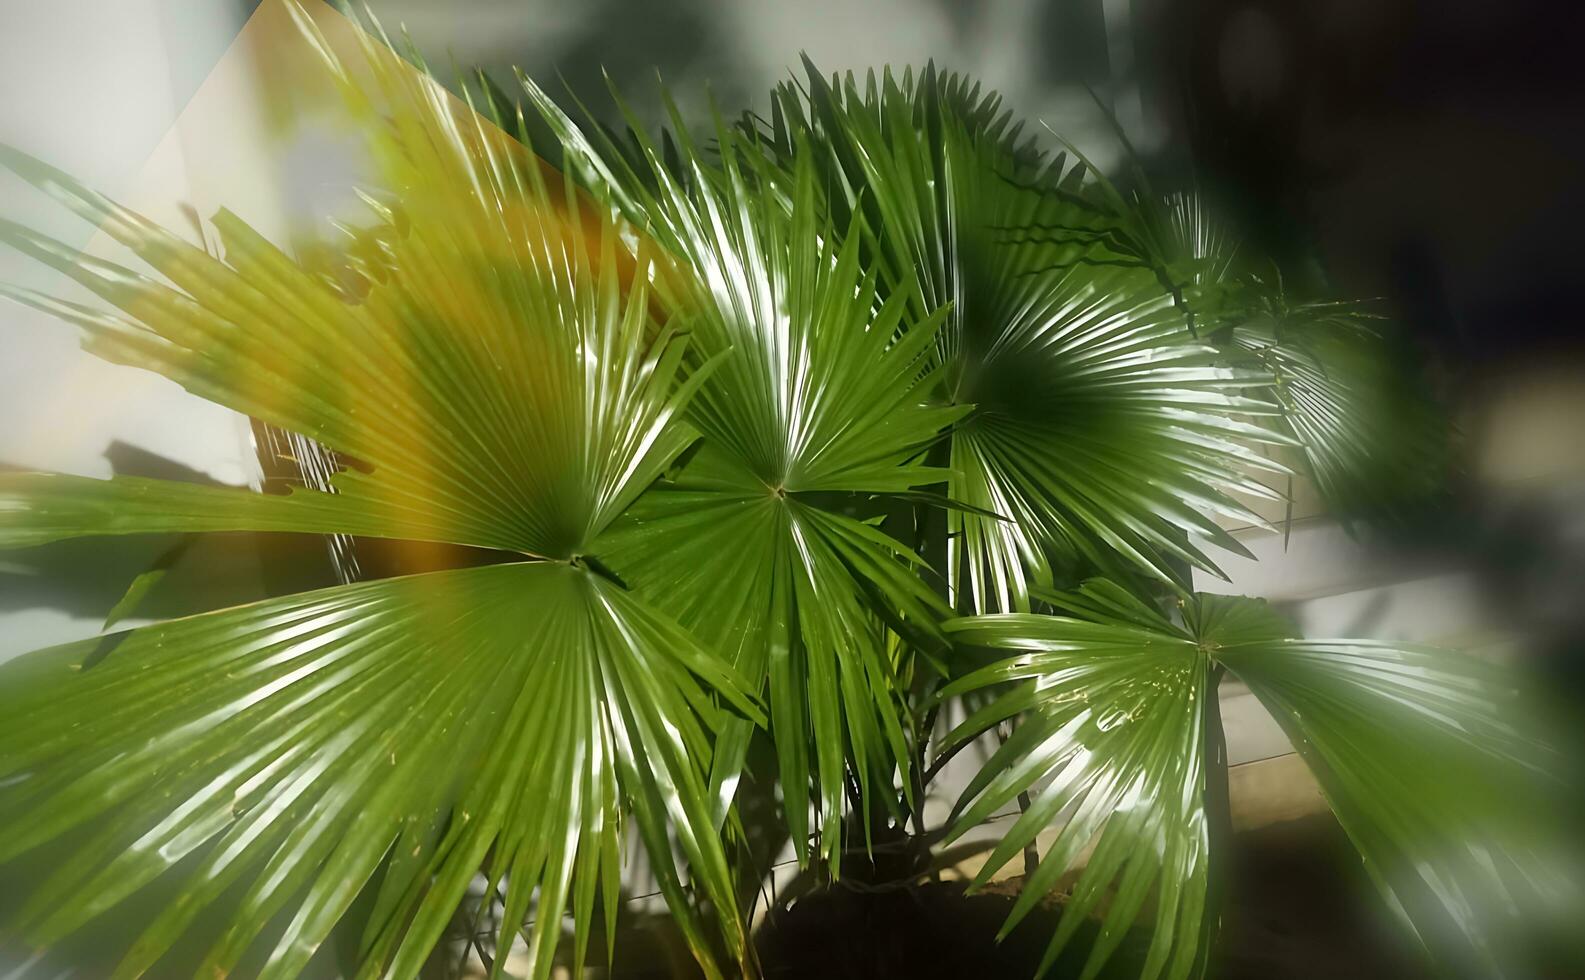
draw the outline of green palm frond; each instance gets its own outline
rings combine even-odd
[[[1195,286],[1204,286],[1225,282],[1232,277],[1240,254],[1239,243],[1232,231],[1217,218],[1202,195],[1194,190],[1170,194],[1159,206],[1163,228],[1161,239],[1166,243],[1170,264],[1186,275]]]
[[[966,788],[957,807],[958,835],[1023,793],[1045,784],[978,876],[980,884],[1051,826],[1057,834],[1003,929],[1010,929],[1072,869],[1083,863],[1045,962],[1052,963],[1084,916],[1099,913],[1103,924],[1085,972],[1097,971],[1155,895],[1153,933],[1142,976],[1201,974],[1217,911],[1206,907],[1210,845],[1207,835],[1207,704],[1222,666],[1243,679],[1288,733],[1389,902],[1442,962],[1496,968],[1504,952],[1494,937],[1523,910],[1556,909],[1569,900],[1567,870],[1553,865],[1556,827],[1547,827],[1546,752],[1511,721],[1513,703],[1502,671],[1449,652],[1366,641],[1296,639],[1293,625],[1259,600],[1201,594],[1181,603],[1181,625],[1109,581],[1093,580],[1074,593],[1039,593],[1041,600],[1072,615],[997,614],[953,620],[945,628],[964,648],[1005,651],[1002,659],[967,673],[942,691],[943,697],[1012,683],[947,737],[943,751],[1007,719],[1022,717],[1013,735]]]
[[[1203,973],[1215,911],[1206,909],[1211,856],[1206,805],[1206,701],[1213,693],[1206,654],[1192,638],[1107,582],[1099,601],[1123,604],[1130,621],[1108,617],[1105,622],[1023,613],[982,615],[948,622],[947,629],[964,648],[1014,652],[953,682],[941,691],[943,698],[1014,682],[989,704],[973,713],[943,741],[943,751],[1005,720],[1022,716],[1016,729],[964,790],[956,808],[955,838],[1033,788],[1042,787],[996,847],[974,882],[980,886],[1050,827],[1059,828],[1035,872],[1027,879],[1001,933],[1009,932],[1074,869],[1082,865],[1038,971],[1046,972],[1088,916],[1100,914],[1102,928],[1085,964],[1083,977],[1096,976],[1143,912],[1154,929],[1140,976],[1179,978]],[[1154,912],[1144,911],[1154,895]]]
[[[564,563],[498,565],[345,586],[168,623],[32,654],[0,669],[0,771],[5,860],[55,840],[71,841],[73,852],[35,885],[15,925],[32,943],[51,944],[165,875],[179,875],[180,890],[145,929],[117,972],[132,977],[151,969],[205,908],[243,890],[199,972],[228,973],[282,909],[294,911],[262,975],[294,977],[366,886],[376,891],[360,953],[367,975],[414,976],[481,868],[505,894],[504,922],[522,922],[534,899],[541,913],[527,939],[537,976],[548,976],[562,924],[551,911],[572,904],[582,960],[596,894],[603,891],[608,921],[617,899],[624,815],[631,814],[651,855],[654,873],[692,944],[709,949],[685,894],[688,880],[732,922],[730,882],[699,769],[718,718],[696,676],[752,713],[752,703],[728,671],[681,632],[614,585]],[[508,927],[495,942],[495,962],[503,963],[518,930]],[[672,857],[672,831],[688,877]],[[728,937],[742,956],[740,925]]]
[[[388,238],[384,259],[402,273],[353,306],[228,212],[215,217],[227,258],[221,262],[38,162],[8,149],[0,160],[95,222],[173,284],[77,253],[15,224],[0,225],[0,238],[75,278],[122,312],[104,312],[31,294],[16,296],[83,327],[92,353],[166,375],[202,397],[315,439],[365,465],[333,478],[334,495],[304,490],[276,498],[183,487],[183,505],[200,529],[245,529],[328,531],[467,544],[559,559],[576,554],[692,440],[674,420],[691,387],[677,382],[685,345],[674,330],[650,334],[646,257],[619,261],[619,225],[597,220],[565,179],[547,183],[538,163],[497,132],[462,129],[426,107],[433,82],[384,77],[390,99],[412,110],[376,123],[386,180],[401,200],[400,214],[369,198],[378,214],[411,230]],[[93,533],[132,531],[143,484],[115,482],[99,488],[56,480],[50,486],[25,480],[6,492],[69,490],[76,503],[59,520]],[[49,516],[12,509],[1,520],[34,523]],[[12,532],[43,540],[60,530],[18,526]],[[107,508],[101,520],[75,525],[95,507]]]
[[[1276,266],[1260,270],[1254,256],[1239,249],[1236,236],[1197,193],[1179,193],[1144,209],[1162,229],[1163,256],[1178,277],[1188,277],[1204,298],[1199,307],[1204,330],[1241,367],[1266,375],[1264,389],[1276,410],[1268,420],[1295,445],[1295,463],[1334,511],[1345,518],[1388,515],[1431,498],[1443,486],[1449,465],[1449,430],[1420,372],[1413,369],[1387,323],[1362,303],[1309,298],[1291,289]]]
[[[1430,499],[1444,485],[1449,463],[1447,426],[1416,372],[1405,368],[1403,355],[1379,321],[1358,304],[1295,300],[1287,296],[1279,280],[1250,279],[1241,290],[1245,297],[1230,338],[1232,347],[1269,373],[1282,427],[1298,442],[1305,471],[1328,504],[1343,517],[1381,516]]]
[[[1249,473],[1285,473],[1246,443],[1286,441],[1246,417],[1271,415],[1275,407],[1244,393],[1261,375],[1227,366],[1214,348],[1190,334],[1177,297],[1119,226],[1122,201],[1095,200],[1085,164],[1070,165],[1065,153],[1047,161],[1020,149],[993,112],[962,110],[966,100],[945,95],[961,83],[929,73],[897,82],[889,73],[860,91],[852,77],[830,84],[811,68],[807,96],[791,85],[778,90],[776,124],[789,133],[764,144],[783,167],[810,154],[825,174],[832,212],[853,214],[887,293],[908,296],[916,318],[943,306],[948,310],[936,347],[948,399],[976,410],[951,436],[951,497],[1011,520],[1000,521],[964,510],[951,515],[953,592],[971,609],[1027,609],[1029,587],[1084,568],[1137,568],[1175,582],[1177,561],[1215,570],[1190,535],[1241,551],[1206,512],[1261,522],[1230,494],[1277,497]]]
[[[1512,936],[1530,914],[1578,900],[1560,852],[1549,791],[1551,754],[1514,722],[1522,711],[1502,671],[1449,651],[1369,641],[1253,638],[1224,644],[1214,655],[1247,685],[1278,721],[1309,766],[1384,897],[1445,970],[1498,973],[1514,953]]]
[[[711,168],[679,125],[680,175],[635,125],[650,170],[642,178],[623,167],[614,146],[589,138],[526,78],[526,92],[598,181],[614,181],[613,196],[643,216],[645,227],[692,271],[656,287],[668,307],[695,312],[694,343],[722,359],[689,405],[688,420],[704,436],[704,446],[682,471],[647,494],[599,545],[620,575],[729,657],[750,678],[765,677],[788,826],[800,859],[807,859],[809,831],[802,789],[813,782],[819,853],[838,871],[849,770],[857,779],[864,804],[878,796],[894,806],[891,787],[912,763],[911,730],[877,608],[928,631],[948,610],[919,574],[922,561],[906,547],[849,511],[853,503],[944,481],[945,472],[922,463],[923,452],[964,410],[930,403],[930,350],[939,316],[903,328],[905,299],[879,297],[875,280],[860,267],[859,240],[835,235],[816,198],[813,168],[799,166],[784,198],[755,183],[727,130],[720,128],[721,166]],[[741,766],[750,730],[741,724],[720,742],[715,778],[723,815]]]
[[[694,905],[713,903],[730,957],[745,963],[746,941],[707,788],[712,743],[727,721],[758,718],[752,689],[678,627],[603,576],[590,546],[696,436],[680,415],[709,364],[689,362],[681,333],[652,316],[648,246],[517,145],[365,37],[361,63],[343,63],[317,38],[368,140],[393,205],[370,198],[381,232],[377,254],[353,263],[368,279],[353,295],[335,289],[225,212],[216,218],[227,258],[221,262],[37,162],[8,150],[4,162],[110,232],[165,281],[79,254],[12,224],[5,239],[77,279],[120,312],[22,296],[82,327],[94,354],[158,372],[206,398],[315,439],[358,466],[333,478],[333,492],[268,496],[144,480],[14,475],[0,487],[0,543],[16,546],[87,534],[244,529],[355,533],[483,546],[549,559],[350,586],[221,612],[24,657],[4,668],[0,792],[8,858],[57,840],[78,848],[32,892],[18,929],[39,944],[56,940],[190,859],[200,863],[122,964],[127,976],[150,969],[201,909],[234,885],[243,895],[206,965],[229,971],[281,909],[296,909],[273,944],[266,975],[294,976],[366,886],[378,889],[359,953],[367,975],[413,976],[481,868],[505,896],[496,973],[532,905],[540,911],[528,941],[535,978],[549,975],[562,907],[572,906],[580,962],[598,892],[614,908],[625,818],[633,817],[664,895],[706,971],[720,974]]]

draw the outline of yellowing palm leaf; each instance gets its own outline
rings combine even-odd
[[[624,819],[634,818],[662,890],[708,973],[718,971],[692,902],[714,902],[729,956],[743,963],[746,944],[706,786],[712,739],[725,720],[712,692],[752,718],[758,709],[740,679],[668,620],[598,574],[589,546],[694,437],[679,416],[702,372],[685,379],[683,334],[651,316],[649,250],[536,159],[367,38],[358,61],[339,60],[309,26],[368,140],[392,205],[372,199],[380,248],[360,266],[374,282],[353,302],[225,212],[215,217],[226,259],[215,259],[37,162],[7,150],[5,163],[102,226],[166,281],[87,257],[13,224],[0,231],[7,241],[76,278],[120,312],[19,295],[83,327],[93,353],[161,373],[203,397],[315,439],[358,464],[333,478],[332,491],[270,496],[141,480],[94,481],[51,475],[9,475],[0,486],[0,544],[21,545],[86,534],[245,529],[351,533],[482,546],[542,559],[349,586],[148,628],[102,646],[91,641],[22,658],[1,672],[0,782],[10,856],[67,836],[79,849],[38,886],[20,920],[23,935],[48,944],[192,858],[199,865],[121,964],[127,976],[152,968],[200,909],[235,885],[242,893],[230,928],[214,942],[205,966],[229,971],[282,908],[296,910],[268,956],[266,976],[295,975],[365,887],[378,892],[359,954],[365,975],[413,976],[480,869],[505,895],[497,974],[532,904],[540,915],[524,934],[536,978],[549,974],[563,907],[572,906],[581,961],[597,892],[616,902]],[[93,900],[59,902],[89,886]]]

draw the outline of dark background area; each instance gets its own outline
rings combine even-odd
[[[1585,209],[1585,132],[1580,44],[1584,22],[1579,5],[1533,0],[1497,4],[1467,0],[1317,0],[1301,4],[1272,0],[1157,1],[1138,11],[1142,60],[1171,131],[1169,146],[1188,154],[1203,184],[1237,212],[1260,247],[1293,261],[1313,246],[1344,292],[1385,297],[1402,325],[1458,368],[1581,352],[1576,293],[1585,265],[1577,240]]]

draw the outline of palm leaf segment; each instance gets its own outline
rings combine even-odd
[[[1179,977],[1201,974],[1215,922],[1208,908],[1206,698],[1215,697],[1213,668],[1223,666],[1243,680],[1287,731],[1391,906],[1402,913],[1431,951],[1451,964],[1500,963],[1499,924],[1565,896],[1564,876],[1539,851],[1556,829],[1547,827],[1542,750],[1511,723],[1512,705],[1500,674],[1458,654],[1363,641],[1295,640],[1292,626],[1259,600],[1201,594],[1183,603],[1181,626],[1107,580],[1093,580],[1075,593],[1039,593],[1044,601],[1073,615],[994,614],[949,621],[945,628],[962,646],[1013,653],[964,675],[940,692],[944,698],[991,687],[1002,692],[946,738],[941,751],[1021,714],[1018,729],[961,795],[954,834],[962,833],[1031,788],[1044,787],[993,853],[978,879],[981,884],[1052,825],[1057,833],[1003,928],[1009,930],[1068,874],[1081,866],[1045,960],[1048,967],[1065,946],[1080,918],[1101,911],[1102,930],[1088,957],[1085,976],[1098,972],[1154,895],[1153,932],[1141,975]]]
[[[1238,365],[1265,375],[1264,388],[1277,412],[1269,422],[1298,448],[1298,463],[1332,510],[1343,517],[1387,515],[1432,497],[1444,483],[1449,433],[1424,382],[1365,303],[1308,299],[1294,294],[1277,269],[1258,272],[1228,227],[1216,219],[1197,193],[1181,193],[1141,208],[1143,219],[1158,227],[1156,258],[1178,277],[1190,282],[1207,300],[1199,305],[1202,328]]]
[[[624,228],[545,175],[537,161],[365,37],[361,62],[342,63],[317,35],[401,207],[375,204],[381,252],[360,267],[375,281],[355,306],[225,212],[216,218],[227,260],[216,260],[37,162],[8,151],[5,162],[107,230],[166,279],[161,283],[8,224],[5,239],[76,278],[120,312],[20,295],[84,327],[89,349],[108,359],[153,370],[214,401],[316,439],[361,463],[327,494],[302,491],[276,497],[142,481],[20,475],[0,486],[0,544],[23,545],[79,534],[241,529],[357,533],[485,546],[549,559],[355,585],[229,610],[24,657],[6,667],[0,689],[1,859],[56,842],[77,848],[39,884],[17,926],[24,937],[49,944],[187,860],[198,863],[120,966],[129,977],[152,967],[206,903],[241,892],[230,928],[211,946],[205,966],[229,972],[280,909],[297,909],[268,952],[264,976],[294,976],[366,886],[376,894],[359,950],[364,975],[414,976],[482,866],[505,905],[496,972],[532,906],[538,920],[524,931],[538,978],[548,974],[564,907],[572,906],[581,962],[597,892],[615,903],[625,818],[635,820],[663,892],[707,971],[717,972],[690,900],[714,902],[730,956],[741,960],[746,945],[705,782],[719,695],[750,716],[756,709],[734,672],[583,560],[590,545],[693,437],[679,421],[690,391],[679,333],[651,323],[646,246],[624,255]]]
[[[912,765],[911,730],[878,608],[892,621],[929,630],[947,611],[920,576],[920,558],[863,518],[864,501],[943,481],[944,471],[921,464],[923,452],[964,410],[925,403],[933,384],[929,353],[939,317],[927,317],[903,329],[906,301],[879,297],[875,280],[861,269],[858,237],[835,235],[818,202],[812,167],[799,165],[783,194],[754,182],[749,159],[726,129],[719,129],[720,167],[707,166],[679,124],[680,163],[671,168],[635,123],[644,170],[631,169],[611,141],[593,142],[525,77],[525,91],[562,138],[573,168],[631,211],[692,272],[656,285],[667,307],[698,312],[690,327],[701,350],[725,353],[688,408],[688,419],[704,439],[689,465],[643,498],[598,546],[621,576],[734,661],[749,678],[765,677],[788,825],[799,859],[807,859],[810,828],[801,788],[813,784],[820,854],[838,872],[848,771],[857,779],[862,800],[893,798],[893,782]],[[713,783],[722,815],[739,776],[750,728],[739,723],[721,737]]]
[[[1294,301],[1280,285],[1256,280],[1242,290],[1249,305],[1230,332],[1231,347],[1271,374],[1271,392],[1280,410],[1282,423],[1300,446],[1305,470],[1326,502],[1345,517],[1388,514],[1432,497],[1444,483],[1448,432],[1416,373],[1400,366],[1401,355],[1374,319],[1356,304]]]
[[[1009,521],[962,510],[952,515],[954,593],[973,609],[1026,609],[1030,585],[1078,568],[1137,569],[1176,582],[1176,561],[1215,570],[1189,534],[1241,551],[1208,515],[1216,512],[1260,524],[1230,493],[1276,496],[1248,473],[1286,472],[1244,444],[1285,440],[1243,417],[1269,415],[1273,406],[1241,394],[1260,374],[1227,368],[1217,350],[1191,335],[1173,291],[1119,239],[1118,210],[1091,203],[1084,165],[1069,166],[1065,154],[1044,162],[1019,135],[994,96],[983,97],[956,76],[872,77],[862,93],[852,77],[830,83],[810,66],[807,94],[788,84],[778,91],[765,145],[776,162],[814,155],[835,214],[853,213],[889,294],[907,295],[915,315],[948,306],[935,351],[950,400],[976,409],[950,438],[951,496]]]
[[[1281,639],[1239,640],[1233,635],[1213,655],[1246,683],[1281,725],[1310,768],[1381,893],[1442,967],[1453,973],[1473,968],[1496,975],[1514,962],[1517,929],[1534,928],[1557,908],[1580,909],[1577,886],[1569,881],[1572,868],[1553,847],[1570,833],[1554,825],[1556,759],[1516,722],[1525,712],[1502,673],[1491,666],[1444,650],[1365,641]],[[1218,614],[1208,596],[1201,616]]]
[[[1195,639],[1113,584],[1098,579],[1071,600],[1094,619],[1018,613],[986,615],[951,621],[946,628],[962,647],[1017,651],[1014,655],[966,674],[941,690],[943,698],[1017,682],[968,718],[943,741],[943,752],[1001,722],[1023,715],[1015,731],[964,790],[956,810],[955,838],[1035,786],[1045,785],[993,851],[974,883],[980,886],[1052,825],[1061,827],[1033,875],[1028,879],[1003,929],[1004,936],[1075,868],[1083,864],[1039,971],[1046,972],[1086,918],[1104,908],[1101,932],[1089,954],[1082,976],[1093,977],[1111,957],[1152,894],[1156,894],[1152,940],[1141,977],[1188,977],[1202,972],[1212,924],[1207,911],[1210,851],[1206,806],[1205,711],[1210,691],[1207,655]]]

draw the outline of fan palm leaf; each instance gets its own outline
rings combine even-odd
[[[947,609],[920,575],[921,558],[866,520],[864,501],[943,481],[944,470],[923,464],[923,453],[964,410],[929,402],[933,376],[928,355],[939,315],[904,328],[905,300],[880,297],[874,277],[862,270],[857,237],[836,235],[817,200],[813,167],[798,166],[784,196],[754,181],[753,162],[719,124],[720,166],[710,167],[680,124],[675,137],[680,161],[672,167],[638,125],[633,128],[646,170],[636,171],[608,139],[588,136],[526,77],[525,92],[564,141],[570,165],[628,210],[693,273],[667,280],[663,304],[700,312],[691,325],[696,344],[722,358],[690,403],[687,420],[704,436],[703,448],[681,471],[646,495],[600,544],[619,574],[731,659],[749,679],[764,677],[789,830],[800,859],[808,859],[810,830],[801,788],[812,784],[819,854],[839,873],[848,772],[859,782],[859,800],[890,799],[897,779],[911,793],[912,729],[877,610],[928,631]],[[740,724],[719,745],[715,779],[722,815],[739,774],[750,729]]]
[[[1070,615],[994,614],[952,620],[944,628],[968,650],[1005,651],[998,660],[967,671],[940,692],[944,698],[987,688],[1001,691],[946,738],[943,752],[1004,720],[1022,717],[1014,734],[965,789],[958,804],[955,834],[963,833],[1023,792],[1040,791],[997,847],[976,881],[981,884],[1051,826],[1057,833],[1003,928],[1009,930],[1071,871],[1077,875],[1044,963],[1054,962],[1084,915],[1100,914],[1103,926],[1085,967],[1086,977],[1101,969],[1123,935],[1155,900],[1152,934],[1141,976],[1200,976],[1218,911],[1206,905],[1214,853],[1207,830],[1207,702],[1222,667],[1244,680],[1292,738],[1385,897],[1444,964],[1502,964],[1496,927],[1567,893],[1566,873],[1546,867],[1547,826],[1546,751],[1510,720],[1513,695],[1503,672],[1453,653],[1370,641],[1297,639],[1292,625],[1259,600],[1202,594],[1181,602],[1181,624],[1107,580],[1093,580],[1074,592],[1040,592],[1041,599]]]
[[[1294,301],[1280,287],[1257,282],[1241,291],[1256,301],[1238,316],[1230,335],[1231,348],[1270,373],[1272,398],[1280,408],[1280,426],[1298,442],[1305,474],[1334,511],[1346,517],[1389,514],[1433,497],[1444,482],[1448,459],[1448,431],[1416,372],[1401,368],[1402,354],[1374,318],[1357,304]]]
[[[685,374],[686,340],[674,326],[652,321],[648,248],[561,178],[367,37],[360,62],[339,59],[305,21],[368,138],[391,204],[371,197],[380,248],[358,266],[370,281],[352,298],[302,268],[229,213],[216,216],[226,260],[215,259],[42,164],[7,150],[5,163],[102,227],[164,279],[80,255],[22,227],[4,226],[5,240],[76,278],[116,310],[18,295],[81,326],[94,354],[157,372],[216,402],[310,437],[357,463],[324,493],[301,489],[281,497],[132,479],[97,481],[54,475],[9,475],[0,489],[0,544],[27,545],[74,535],[239,529],[353,533],[481,546],[518,554],[514,563],[360,584],[214,613],[23,657],[3,669],[0,782],[8,858],[56,841],[77,847],[33,891],[18,926],[24,936],[48,944],[169,874],[181,880],[176,899],[156,915],[119,968],[128,977],[150,970],[207,903],[240,891],[229,928],[213,942],[204,966],[225,973],[247,954],[278,910],[294,910],[268,952],[263,975],[294,976],[366,888],[375,896],[359,950],[364,975],[413,976],[481,869],[506,906],[493,968],[499,974],[522,924],[535,978],[549,975],[563,907],[574,910],[577,959],[583,959],[597,893],[614,910],[626,819],[636,822],[661,888],[707,973],[719,972],[694,904],[713,903],[729,957],[743,964],[747,946],[707,788],[711,744],[728,711],[758,717],[752,690],[688,634],[602,574],[592,544],[696,436],[680,416],[703,371]]]
[[[811,65],[806,90],[783,85],[765,147],[781,164],[811,154],[824,174],[833,213],[853,213],[888,294],[906,295],[916,316],[947,306],[935,347],[948,400],[975,410],[951,435],[949,496],[1007,521],[966,509],[951,514],[953,592],[970,609],[1028,609],[1030,587],[1085,568],[1138,569],[1181,586],[1181,563],[1216,569],[1190,536],[1242,551],[1208,514],[1261,523],[1232,493],[1274,498],[1276,494],[1249,474],[1286,472],[1247,445],[1286,440],[1247,418],[1270,415],[1275,407],[1245,393],[1260,375],[1226,365],[1215,349],[1190,333],[1178,297],[1120,236],[1116,208],[1093,201],[1085,164],[1040,157],[1009,123],[994,97],[981,97],[954,75],[872,76],[862,93],[852,76],[829,83]]]
[[[942,689],[943,698],[994,687],[1004,690],[943,739],[944,751],[1002,721],[1021,718],[1013,734],[964,789],[956,809],[953,836],[959,836],[1022,794],[1043,785],[980,870],[974,884],[981,885],[1052,826],[1060,828],[1036,870],[1027,880],[1002,930],[1004,936],[1072,871],[1082,865],[1038,971],[1047,971],[1088,916],[1101,913],[1102,926],[1081,975],[1092,978],[1105,965],[1154,894],[1151,941],[1140,976],[1182,978],[1203,973],[1216,911],[1207,909],[1211,855],[1207,813],[1206,701],[1214,696],[1205,651],[1151,609],[1109,583],[1096,583],[1085,598],[1124,609],[1125,620],[1109,609],[1102,622],[1027,613],[993,614],[950,621],[946,629],[965,648],[1015,652],[966,674]]]
[[[1266,375],[1263,387],[1276,411],[1266,421],[1294,443],[1296,465],[1334,512],[1344,517],[1385,515],[1431,498],[1444,483],[1449,434],[1424,381],[1385,328],[1384,317],[1371,313],[1367,304],[1296,296],[1276,267],[1258,271],[1249,254],[1197,193],[1180,193],[1142,207],[1162,230],[1160,260],[1187,277],[1208,299],[1200,306],[1204,329],[1238,366]]]
[[[1516,720],[1523,712],[1507,677],[1490,666],[1444,650],[1370,641],[1229,636],[1215,654],[1266,706],[1310,768],[1384,898],[1444,970],[1502,973],[1514,956],[1513,936],[1529,914],[1577,901],[1555,845],[1559,828],[1547,826],[1555,811],[1548,793],[1556,760]]]

